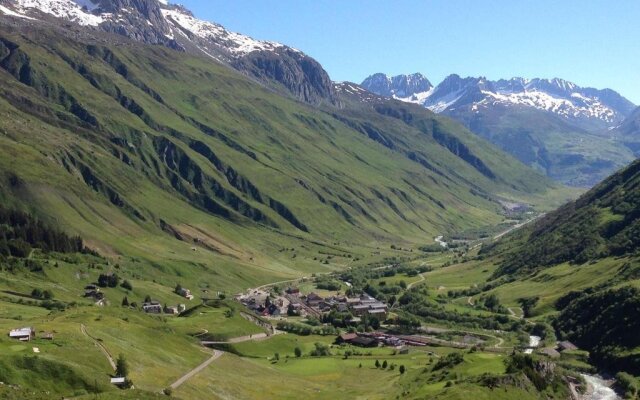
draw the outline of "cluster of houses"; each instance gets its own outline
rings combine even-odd
[[[283,295],[271,300],[268,292],[257,290],[245,295],[240,295],[235,298],[256,314],[267,317],[275,317],[286,314],[292,310],[296,315],[305,316],[320,317],[325,313],[335,310],[339,312],[349,312],[356,318],[366,316],[374,316],[382,321],[386,319],[389,307],[384,303],[367,294],[362,295],[358,297],[336,296],[323,297],[315,293],[311,293],[307,295],[302,295],[298,288],[288,287]]]
[[[287,312],[287,305],[284,298],[278,298],[272,301],[271,300],[268,293],[262,291],[256,290],[249,294],[249,295],[237,297],[237,299],[249,309],[258,315],[266,317],[277,317]]]
[[[8,336],[13,339],[25,342],[30,341],[36,338],[36,330],[32,327],[22,327],[24,328],[19,328],[11,330]],[[49,340],[53,340],[54,334],[50,332],[43,332],[40,337],[42,339]]]
[[[145,313],[154,314],[160,314],[165,313],[163,314],[177,315],[181,313],[186,310],[186,304],[180,304],[173,306],[162,306],[161,303],[155,300],[143,303],[142,308]]]
[[[310,311],[313,314],[320,314],[329,312],[334,309],[340,312],[350,312],[354,317],[373,316],[382,321],[386,319],[388,311],[388,305],[367,294],[363,294],[358,297],[336,296],[332,296],[324,298],[315,293],[311,293],[305,296],[300,296],[299,292],[296,293],[295,289],[287,289],[287,297],[295,309]]]
[[[161,314],[178,315],[186,310],[186,304],[179,304],[172,306],[163,306],[160,302],[155,300],[151,300],[143,303],[142,308],[145,313],[154,314]],[[180,287],[176,289],[175,293],[191,301],[194,297],[189,289]]]
[[[95,304],[100,305],[100,306],[104,305],[105,299],[104,293],[102,293],[100,289],[97,285],[91,284],[86,286],[85,287],[84,291],[85,289],[84,296],[85,298],[89,298],[93,300]]]
[[[547,347],[540,350],[538,352],[547,356],[551,358],[559,358],[562,352],[567,351],[571,351],[578,350],[578,347],[572,343],[568,341],[562,341],[558,343],[556,348]]]

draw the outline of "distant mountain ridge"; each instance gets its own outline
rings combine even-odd
[[[301,101],[315,104],[324,103],[338,104],[330,77],[317,61],[300,51],[276,42],[256,40],[250,37],[229,31],[219,24],[197,19],[185,6],[170,4],[165,0],[0,0],[0,13],[20,18],[25,21],[62,19],[84,27],[121,35],[147,44],[160,45],[187,52],[204,54],[218,61],[232,66],[236,69],[269,85],[284,89]]]
[[[635,108],[634,104],[612,89],[584,88],[563,79],[536,79],[515,78],[492,81],[482,77],[461,77],[455,74],[450,75],[436,86],[425,86],[411,91],[403,84],[405,75],[390,78],[383,74],[374,74],[362,81],[362,87],[377,94],[420,105],[434,112],[449,116],[462,123],[473,132],[497,145],[523,162],[566,184],[577,186],[592,186],[611,173],[634,159],[635,143],[625,135],[617,135],[615,129],[629,117]],[[618,136],[624,136],[624,140],[618,140]]]
[[[498,103],[506,105],[532,107],[540,110],[547,111],[577,122],[584,120],[601,122],[605,125],[618,124],[635,109],[635,105],[615,91],[608,89],[583,88],[571,82],[559,78],[549,79],[536,79],[515,78],[492,81],[482,77],[471,77],[463,78],[456,74],[450,75],[434,88],[430,83],[407,91],[406,79],[419,75],[425,82],[429,82],[422,74],[402,75],[391,77],[378,73],[365,79],[361,85],[366,89],[380,95],[392,97],[405,101],[420,104],[435,112],[442,113],[461,107],[472,105],[477,112],[480,107],[489,107]],[[378,84],[386,80],[388,87]]]
[[[414,94],[427,92],[434,87],[429,80],[421,74],[417,73],[408,75],[399,75],[391,77],[381,73],[377,73],[365,79],[361,86],[372,92],[382,96],[398,98],[407,98],[413,96]]]

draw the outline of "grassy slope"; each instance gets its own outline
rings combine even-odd
[[[89,244],[105,255],[141,258],[170,272],[196,267],[210,270],[227,287],[242,287],[245,283],[262,282],[324,268],[312,259],[320,249],[328,250],[336,244],[362,259],[382,243],[393,241],[427,242],[439,233],[498,223],[501,219],[495,197],[523,199],[545,206],[545,194],[562,191],[489,145],[480,141],[458,125],[423,110],[410,109],[423,121],[438,121],[443,130],[473,151],[496,174],[492,180],[423,131],[390,117],[351,105],[343,110],[320,111],[276,95],[210,60],[191,57],[165,49],[128,44],[108,49],[83,45],[49,32],[40,32],[37,43],[6,30],[1,35],[28,56],[29,63],[15,56],[0,73],[2,83],[0,145],[4,201],[15,206],[27,207],[85,238]],[[367,119],[395,143],[395,148],[384,147],[351,126]],[[87,125],[74,116],[69,97],[95,118],[97,126]],[[429,170],[408,158],[409,148],[434,164],[436,171]],[[17,81],[15,69],[27,65],[32,72],[29,86]],[[183,237],[183,242],[160,230],[162,220]],[[295,267],[291,267],[293,255],[274,251],[283,247],[297,249]],[[202,154],[212,151],[221,162],[213,163]],[[194,236],[203,241],[192,251]],[[195,143],[207,151],[195,152]]]

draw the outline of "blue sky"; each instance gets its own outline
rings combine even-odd
[[[229,29],[260,39],[279,41],[302,50],[320,61],[333,79],[359,82],[371,73],[380,72],[391,74],[421,72],[436,84],[451,72],[466,76],[485,76],[490,79],[509,78],[514,76],[547,78],[560,77],[574,82],[581,86],[608,87],[618,91],[636,104],[640,104],[640,0],[535,0],[387,0],[252,0],[179,0],[200,18],[220,23]]]

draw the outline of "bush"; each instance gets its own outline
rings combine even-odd
[[[317,342],[314,344],[315,348],[315,349],[311,351],[310,355],[316,357],[325,356],[330,356],[331,354],[330,350],[328,345],[321,343]]]
[[[451,368],[463,362],[465,357],[461,353],[455,352],[447,355],[439,359],[433,368],[434,371],[446,368]]]
[[[637,398],[638,394],[638,383],[635,377],[625,372],[620,372],[615,375],[616,381],[616,386],[624,395],[624,397],[630,399]]]

